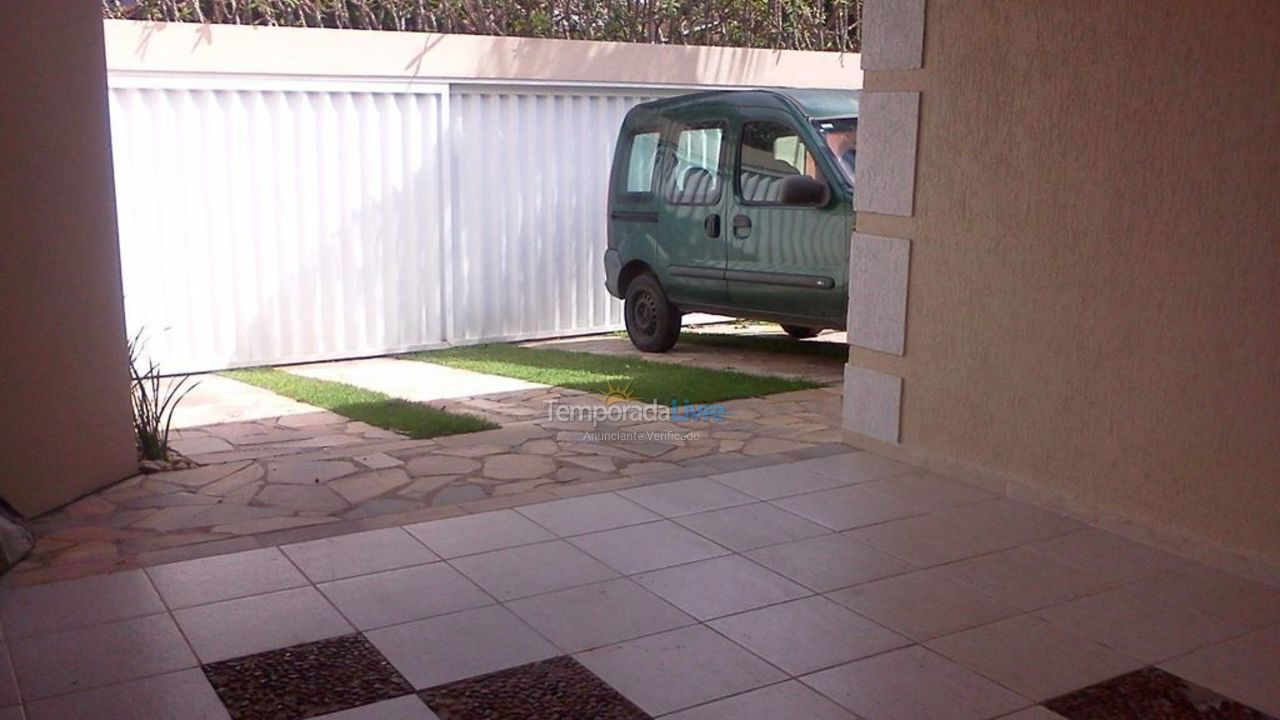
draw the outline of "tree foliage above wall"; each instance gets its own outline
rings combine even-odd
[[[754,47],[858,52],[862,0],[355,0],[103,0],[104,17],[150,20],[436,32],[674,44]]]

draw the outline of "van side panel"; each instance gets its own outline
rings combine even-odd
[[[847,302],[848,257],[850,240],[851,205],[844,186],[834,182],[837,171],[830,167],[824,144],[806,117],[795,107],[767,108],[742,106],[737,114],[738,144],[735,148],[734,197],[728,212],[731,230],[727,245],[726,275],[729,304],[749,314],[763,312],[815,318],[814,326],[829,327],[843,324]],[[780,204],[776,198],[778,187],[789,175],[806,173],[821,178],[831,190],[830,200],[823,207]],[[754,149],[750,169],[742,156],[745,126],[757,129],[754,142],[767,141],[775,130],[783,139],[770,150]],[[760,128],[770,128],[763,137],[758,134]]]
[[[622,125],[615,148],[609,186],[607,247],[605,255],[606,285],[610,293],[620,298],[626,293],[619,281],[622,271],[629,263],[639,261],[653,266],[655,252],[659,244],[657,236],[659,208],[656,203],[656,192],[662,160],[661,139],[665,124],[661,116],[648,110],[642,104],[629,111]]]
[[[657,194],[660,241],[658,248],[659,276],[670,299],[679,307],[726,304],[728,296],[724,278],[725,260],[724,207],[729,195],[727,167],[731,165],[731,122],[726,116],[727,109],[722,103],[708,102],[673,108],[664,112],[667,122],[664,144],[666,151]]]

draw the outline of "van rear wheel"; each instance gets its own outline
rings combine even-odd
[[[787,334],[796,339],[806,339],[814,337],[819,334],[820,328],[814,328],[783,324],[781,327]]]
[[[653,275],[647,273],[636,278],[628,285],[625,296],[624,319],[629,338],[634,346],[643,352],[667,352],[676,344],[681,328],[681,314],[669,301],[659,282]]]

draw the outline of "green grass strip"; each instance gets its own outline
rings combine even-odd
[[[403,359],[423,361],[463,369],[596,393],[625,388],[638,400],[648,402],[712,403],[726,400],[821,387],[819,383],[801,379],[759,375],[630,358],[544,348],[529,348],[506,344],[490,344],[408,354]]]
[[[475,416],[444,411],[425,404],[404,400],[352,385],[296,375],[272,368],[255,368],[225,371],[219,374],[234,380],[259,387],[289,398],[333,412],[339,415],[385,429],[401,432],[418,439],[472,432],[497,428],[496,424]]]

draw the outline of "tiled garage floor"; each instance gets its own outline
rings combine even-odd
[[[0,719],[49,720],[280,718],[326,717],[332,720],[424,720],[430,718],[669,718],[675,720],[1082,718],[1261,718],[1280,715],[1280,589],[1164,553],[1038,509],[865,453],[854,453],[200,559],[0,593],[5,652],[0,657]]]

